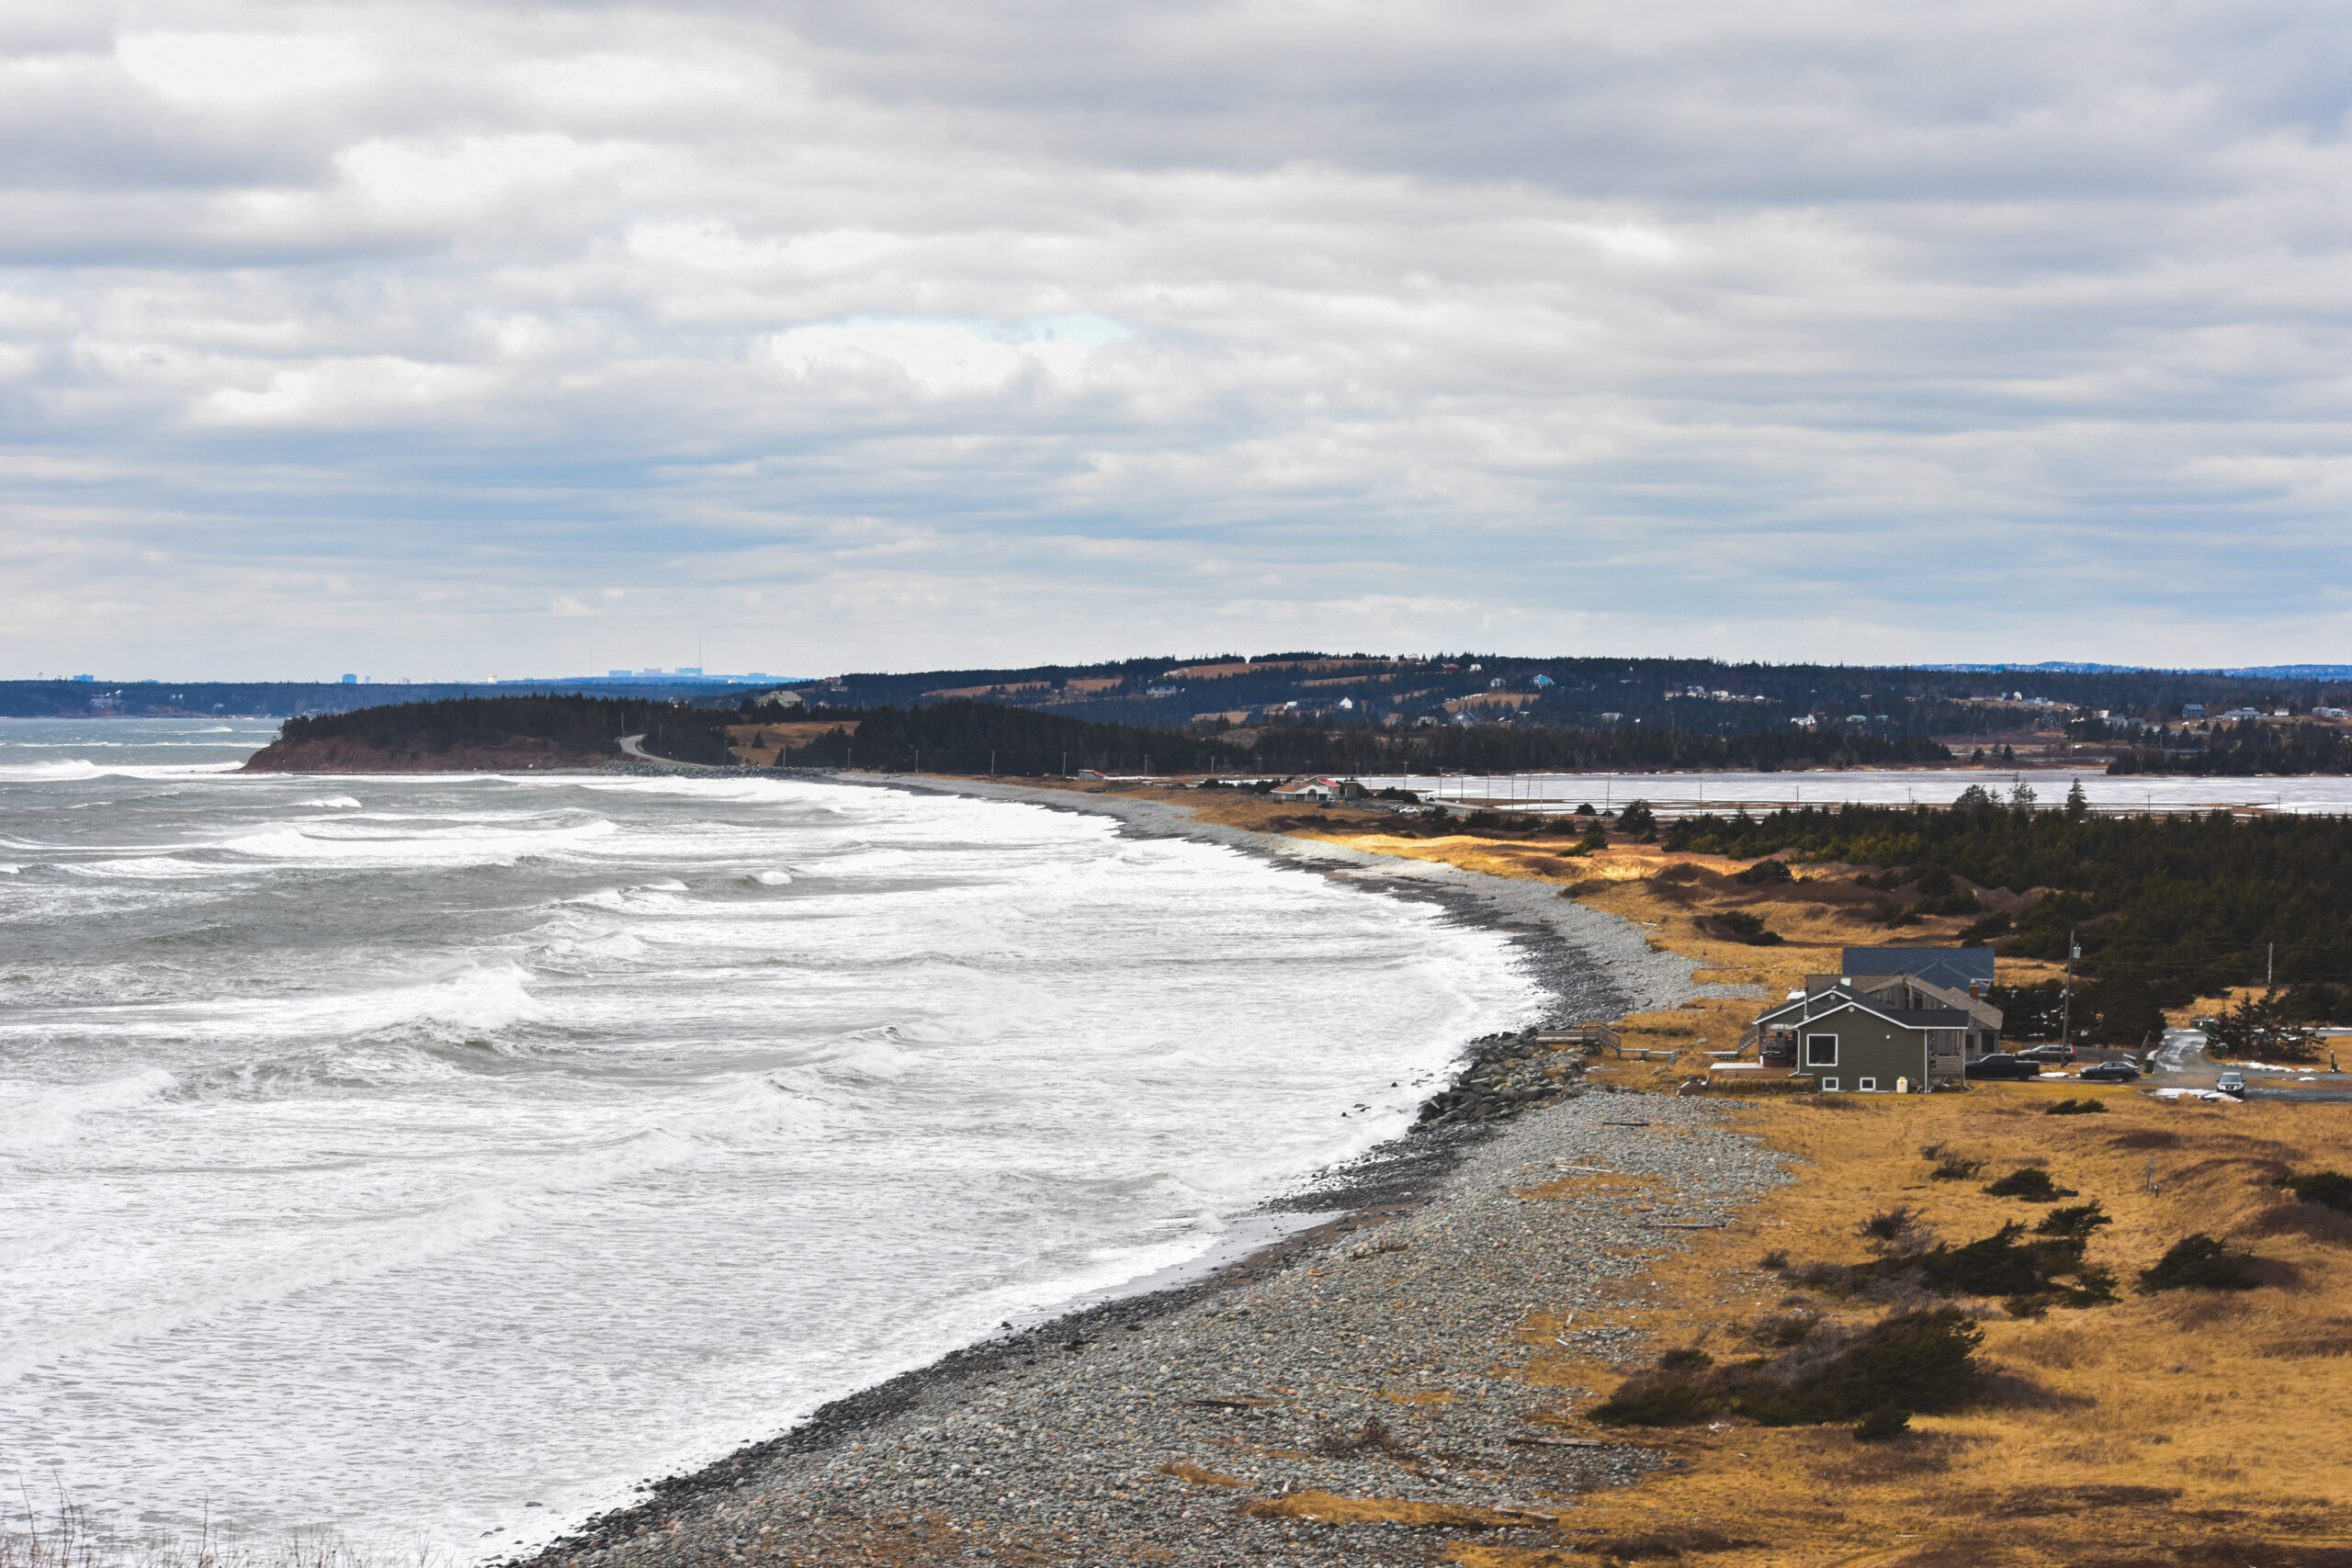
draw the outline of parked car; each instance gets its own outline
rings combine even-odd
[[[2041,1064],[2024,1055],[1995,1053],[1967,1062],[1964,1068],[1964,1077],[1971,1079],[2034,1079],[2041,1075]]]
[[[2242,1073],[2233,1070],[2222,1072],[2217,1080],[2216,1089],[2222,1093],[2244,1098],[2246,1092],[2246,1086]]]
[[[2070,1044],[2052,1043],[2028,1047],[2016,1054],[2027,1060],[2046,1063],[2072,1062],[2075,1057],[2075,1050]]]
[[[2129,1061],[2111,1060],[2091,1065],[2082,1069],[2078,1077],[2085,1081],[2117,1082],[2134,1082],[2141,1077],[2141,1069]]]

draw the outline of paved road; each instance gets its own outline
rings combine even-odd
[[[2159,1088],[2211,1089],[2223,1067],[2208,1054],[2208,1037],[2199,1030],[2166,1029],[2164,1041],[2154,1054],[2157,1069],[2151,1081]],[[2352,1075],[2319,1071],[2314,1074],[2267,1072],[2245,1068],[2248,1099],[2335,1102],[2352,1101]]]

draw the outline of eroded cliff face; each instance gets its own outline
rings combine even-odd
[[[324,738],[290,741],[280,739],[254,754],[240,771],[250,773],[396,773],[542,771],[592,766],[617,758],[618,752],[592,752],[541,739],[516,738],[493,744],[460,744],[440,750],[383,746],[347,738]]]

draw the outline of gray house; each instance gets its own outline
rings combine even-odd
[[[1885,1092],[1900,1087],[1917,1089],[1962,1079],[1967,1062],[1997,1048],[2003,1015],[1978,994],[1990,981],[1973,977],[1977,953],[1984,953],[1983,969],[1990,970],[1990,951],[1967,949],[1846,950],[1847,959],[1900,953],[1917,960],[1920,971],[1970,981],[1963,989],[1913,973],[1888,971],[1808,976],[1805,987],[1757,1019],[1758,1058],[1814,1077],[1823,1091]]]

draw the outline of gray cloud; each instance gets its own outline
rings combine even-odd
[[[10,667],[220,673],[354,668],[413,675],[560,670],[648,661],[806,670],[1274,643],[1712,651],[1761,657],[2081,656],[2228,661],[2317,657],[2346,627],[2352,62],[2322,7],[1786,6],[260,6],[11,9],[0,50],[0,560],[18,588],[0,646]]]

